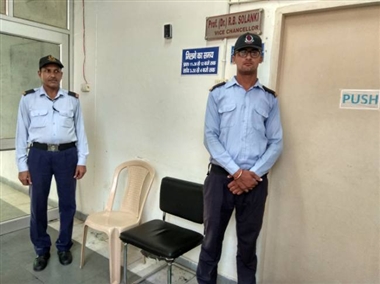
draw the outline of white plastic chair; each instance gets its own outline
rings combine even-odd
[[[145,161],[139,160],[132,160],[121,164],[115,170],[111,188],[107,203],[104,211],[89,214],[84,224],[83,231],[83,239],[81,251],[81,257],[80,268],[84,267],[85,248],[88,228],[103,232],[107,234],[109,239],[109,258],[110,280],[111,284],[120,283],[121,275],[121,257],[122,243],[119,237],[121,232],[140,224],[142,212],[155,175],[155,169]],[[125,192],[120,207],[116,212],[113,209],[115,197],[120,175],[123,171],[127,171],[126,178],[127,178]]]

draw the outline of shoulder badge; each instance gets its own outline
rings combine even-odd
[[[211,88],[209,90],[210,92],[217,88],[222,86],[226,84],[227,81],[222,81],[224,82],[221,82],[215,85]]]
[[[277,97],[276,92],[270,89],[263,85],[262,85],[264,90],[269,93],[270,93],[275,97]]]
[[[24,91],[23,95],[25,96],[29,94],[33,93],[36,91],[33,89],[29,89],[31,90]]]
[[[68,95],[72,96],[76,98],[79,98],[79,94],[78,94],[74,92],[70,91],[69,90]]]

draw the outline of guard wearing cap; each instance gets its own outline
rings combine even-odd
[[[236,65],[237,74],[232,79],[214,86],[209,93],[206,110],[204,133],[204,144],[210,155],[210,163],[204,185],[204,216],[205,236],[202,246],[197,271],[197,279],[199,284],[216,284],[217,278],[217,267],[221,256],[224,234],[233,211],[235,210],[237,242],[237,252],[236,256],[238,284],[251,284],[256,283],[255,275],[257,266],[256,247],[256,242],[261,229],[268,186],[267,174],[274,164],[282,151],[282,130],[278,102],[275,92],[262,85],[257,78],[258,67],[263,61],[262,39],[256,34],[247,33],[239,36],[235,44],[233,60]]]
[[[89,152],[80,103],[77,94],[60,88],[60,83],[63,75],[62,71],[63,65],[60,60],[51,55],[40,58],[38,74],[42,83],[41,87],[25,91],[19,103],[16,136],[16,156],[19,173],[19,179],[23,185],[29,185],[31,205],[30,237],[37,255],[33,264],[33,269],[40,272],[47,266],[50,255],[51,239],[47,232],[47,205],[53,175],[56,182],[59,201],[60,223],[59,236],[55,243],[61,265],[68,265],[73,261],[70,249],[73,244],[72,240],[73,220],[76,210],[75,193],[77,180],[82,178],[86,172],[86,159]]]

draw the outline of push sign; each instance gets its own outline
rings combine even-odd
[[[380,90],[351,90],[341,90],[340,108],[357,109],[361,109],[378,110],[379,108],[379,96]]]

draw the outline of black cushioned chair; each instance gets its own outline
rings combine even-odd
[[[158,219],[152,220],[125,231],[120,234],[120,238],[124,245],[124,283],[127,283],[127,276],[126,272],[127,262],[127,245],[131,244],[136,247],[142,249],[143,254],[160,260],[164,260],[168,263],[167,283],[171,284],[172,266],[175,259],[201,244],[203,239],[203,235],[195,231],[165,221],[166,213],[170,214],[201,224],[203,223],[203,185],[170,177],[166,177],[162,179],[160,191],[160,208],[163,212],[163,220]],[[139,280],[134,283],[139,283]]]

